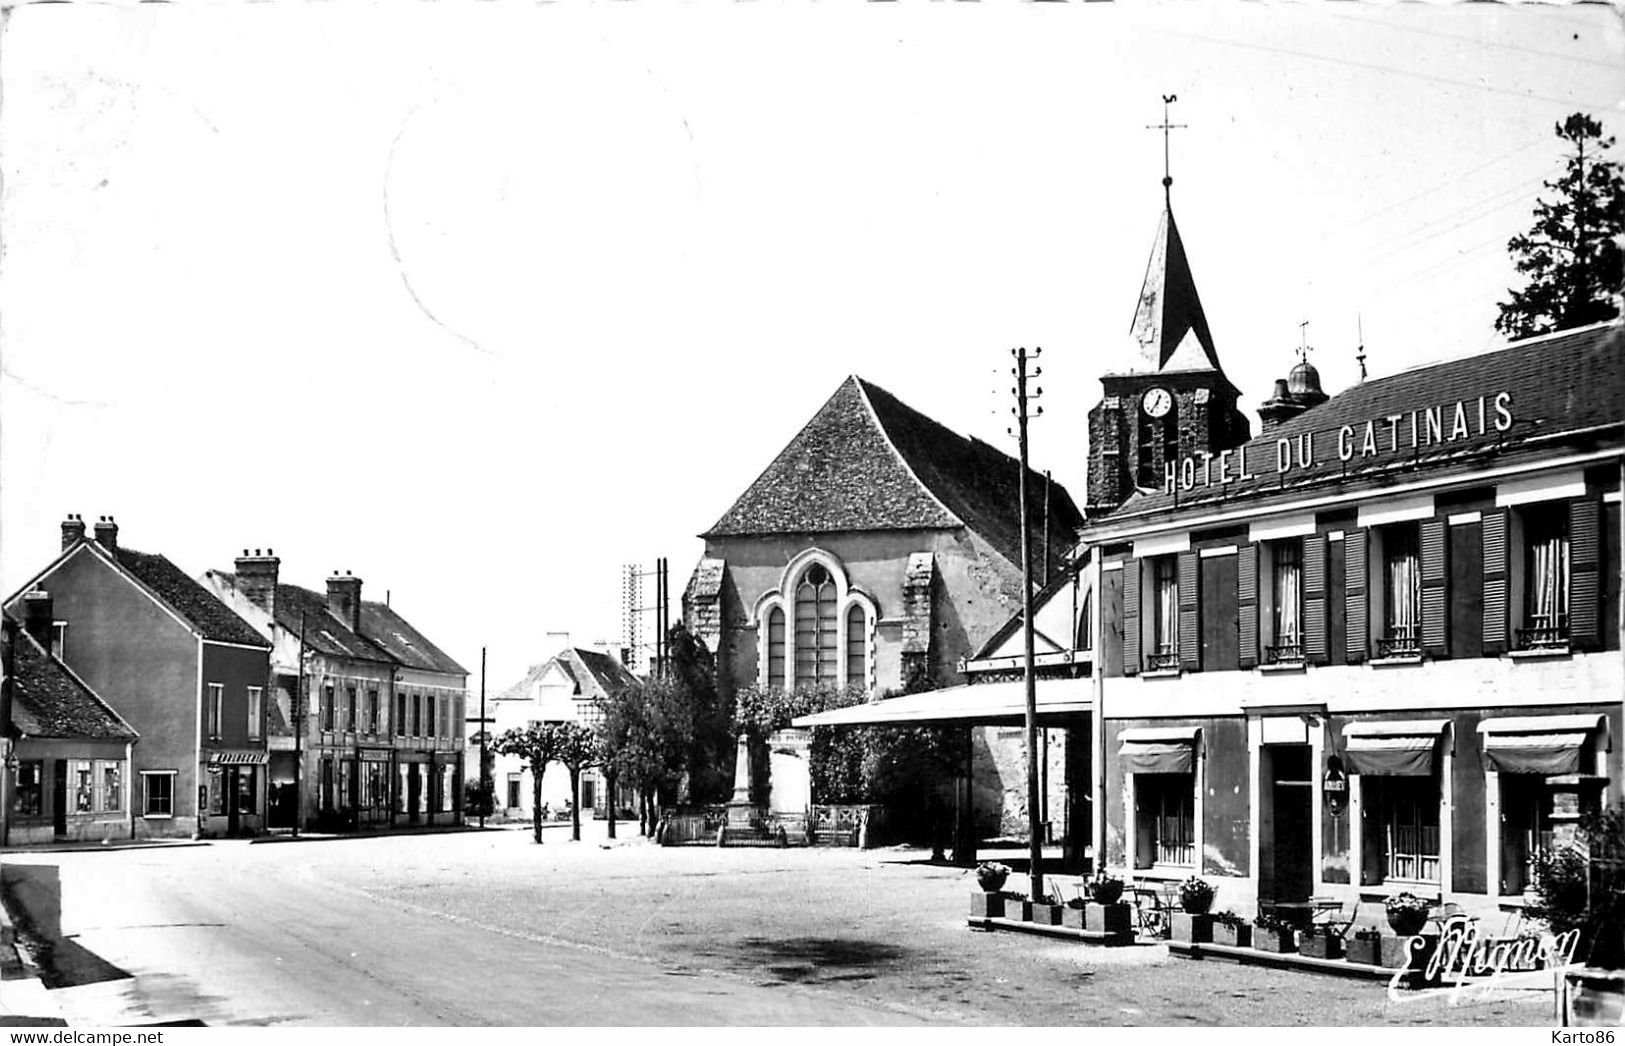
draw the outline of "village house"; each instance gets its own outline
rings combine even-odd
[[[73,515],[63,522],[61,553],[5,602],[6,613],[25,619],[29,592],[47,592],[52,606],[51,652],[139,735],[130,770],[132,833],[136,838],[257,833],[264,828],[266,748],[265,696],[270,677],[269,645],[251,626],[163,556],[135,551],[119,544],[119,527],[111,517],[101,517],[88,538],[83,520]]]
[[[280,582],[280,561],[271,551],[245,550],[230,572],[208,570],[201,581],[271,643],[275,693],[269,707],[269,733],[272,827],[379,828],[461,824],[467,672],[387,604],[361,600],[362,580],[347,573],[328,578],[323,593]],[[304,698],[294,709],[303,680]]]

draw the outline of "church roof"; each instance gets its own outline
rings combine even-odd
[[[1532,459],[1568,442],[1592,441],[1611,428],[1615,441],[1625,420],[1625,327],[1616,321],[1520,341],[1488,353],[1427,366],[1358,384],[1231,453],[1245,455],[1247,478],[1237,478],[1239,461],[1232,459],[1229,482],[1203,484],[1199,465],[1192,490],[1139,492],[1113,514],[1092,521],[1092,526],[1116,530],[1118,524],[1164,517],[1171,511],[1271,503],[1330,486],[1343,493],[1377,489],[1415,478],[1418,473],[1470,476],[1487,467]],[[1438,411],[1442,432],[1453,436],[1459,402],[1467,435],[1411,444],[1411,425],[1424,425],[1428,410]],[[1277,471],[1277,447],[1284,444],[1296,453],[1300,436],[1311,439],[1315,466]],[[1495,430],[1495,400],[1503,392],[1512,422],[1505,432]],[[1348,462],[1339,461],[1340,436],[1354,448]],[[1486,422],[1480,434],[1479,397],[1485,397]],[[1372,424],[1373,451],[1366,453],[1367,423]]]
[[[1126,373],[1147,373],[1222,370],[1194,281],[1189,262],[1169,203],[1160,221],[1130,331],[1135,351],[1121,366]]]
[[[1013,562],[1019,561],[1020,534],[1016,512],[1019,471],[1017,460],[978,440],[961,436],[899,401],[887,391],[851,375],[731,508],[702,537],[866,531],[969,528]],[[1052,548],[1070,549],[1081,516],[1063,486],[1051,482],[1048,527]],[[1035,519],[1042,512],[1043,476],[1029,469]]]

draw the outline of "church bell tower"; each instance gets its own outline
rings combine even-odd
[[[1118,354],[1110,373],[1102,375],[1103,399],[1088,413],[1089,443],[1087,514],[1094,517],[1116,510],[1139,489],[1162,489],[1168,464],[1204,451],[1214,454],[1240,445],[1250,439],[1250,424],[1238,408],[1239,393],[1222,371],[1171,207],[1171,177],[1167,170],[1167,133],[1180,125],[1168,124],[1166,106],[1175,96],[1165,96],[1165,123],[1155,126],[1165,133],[1165,202],[1131,329],[1128,351]]]

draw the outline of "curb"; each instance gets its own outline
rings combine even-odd
[[[0,854],[14,854],[19,855],[53,853],[97,853],[147,849],[168,849],[202,847],[212,845],[212,840],[186,840],[164,841],[148,841],[107,845],[94,845],[62,844],[58,845],[0,848]]]

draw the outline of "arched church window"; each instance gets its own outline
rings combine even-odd
[[[848,686],[862,688],[867,686],[867,667],[866,658],[868,642],[867,631],[867,620],[864,608],[856,604],[849,608],[846,617],[846,643],[847,659],[846,682]]]
[[[803,576],[795,591],[795,668],[794,681],[797,686],[822,682],[834,682],[836,678],[837,656],[837,632],[836,589],[832,577],[822,565],[814,564]]]
[[[782,608],[774,607],[768,614],[768,670],[767,675],[769,688],[773,690],[783,690],[785,683],[785,616]]]

